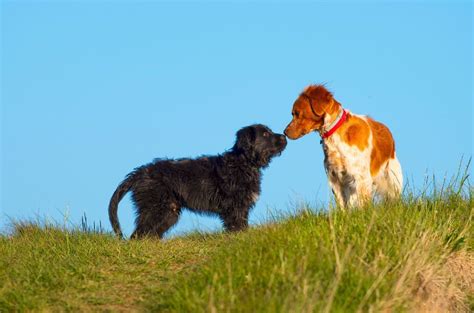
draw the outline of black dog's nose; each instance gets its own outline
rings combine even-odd
[[[287,140],[285,135],[279,135],[279,140],[282,144],[286,145],[287,144]]]

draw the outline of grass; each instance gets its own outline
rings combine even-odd
[[[176,312],[450,312],[468,312],[474,310],[474,239],[472,221],[474,210],[474,192],[465,175],[441,186],[431,186],[432,192],[406,193],[401,201],[376,205],[347,212],[335,209],[319,210],[303,207],[296,213],[237,234],[193,234],[160,242],[155,240],[121,241],[95,228],[65,229],[56,225],[34,222],[15,223],[12,234],[0,235],[0,312],[22,311],[141,311]]]

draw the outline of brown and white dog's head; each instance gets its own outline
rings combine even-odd
[[[313,131],[322,131],[326,117],[334,115],[339,111],[340,105],[333,97],[332,93],[327,90],[323,85],[310,85],[301,93],[294,103],[292,111],[293,119],[286,128],[284,132],[287,137],[291,139],[297,139]]]

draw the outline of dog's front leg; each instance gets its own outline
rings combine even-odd
[[[232,210],[220,215],[223,221],[224,225],[224,226],[227,231],[232,231],[232,232],[244,230],[248,227],[248,209],[234,209]]]
[[[339,183],[334,183],[330,181],[329,184],[336,201],[336,203],[340,208],[344,210],[346,205],[345,198],[344,200],[342,189]]]
[[[350,188],[351,192],[348,198],[348,204],[351,208],[360,207],[364,206],[366,203],[370,202],[372,193],[372,183],[371,179],[363,176],[360,176],[355,179],[353,184],[353,188]]]

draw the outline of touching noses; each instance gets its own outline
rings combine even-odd
[[[289,134],[289,130],[291,123],[285,128],[284,133],[284,135],[289,138],[290,138]]]

